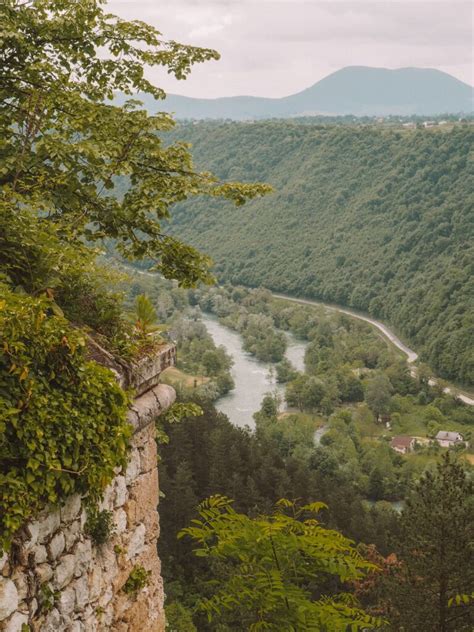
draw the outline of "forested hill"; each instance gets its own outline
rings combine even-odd
[[[470,126],[456,126],[449,130],[382,130],[375,127],[315,126],[286,122],[208,123],[182,125],[173,132],[173,139],[183,138],[192,143],[197,166],[210,170],[225,179],[260,180],[273,184],[277,192],[237,210],[218,201],[198,200],[175,209],[172,229],[214,258],[219,279],[254,286],[262,284],[274,290],[333,302],[367,311],[395,327],[418,350],[439,375],[468,384],[474,384],[474,229],[472,155],[474,131]]]

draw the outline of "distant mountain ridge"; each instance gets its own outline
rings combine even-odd
[[[147,95],[140,96],[146,107],[150,112],[163,111],[172,112],[178,119],[226,119],[241,120],[291,117],[321,114],[332,115],[381,116],[390,115],[433,115],[447,113],[472,113],[474,88],[444,72],[435,69],[413,68],[388,69],[359,66],[349,66],[334,72],[301,92],[283,98],[271,98],[244,96],[202,99],[169,94],[164,101],[156,101]],[[117,102],[123,102],[125,96],[117,95]]]

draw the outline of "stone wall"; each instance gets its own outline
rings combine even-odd
[[[126,472],[119,471],[106,490],[101,508],[113,511],[115,533],[106,544],[97,547],[84,532],[86,513],[81,497],[77,495],[69,498],[63,507],[44,512],[22,530],[10,553],[0,560],[0,630],[6,632],[89,632],[102,631],[133,632],[160,632],[164,630],[163,589],[157,546],[159,532],[157,452],[155,438],[155,418],[173,403],[175,394],[171,387],[159,383],[137,398],[128,416],[135,429]],[[148,585],[133,596],[126,594],[123,588],[133,568],[138,565],[150,572]]]

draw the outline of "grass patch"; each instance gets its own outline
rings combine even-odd
[[[200,386],[209,382],[210,378],[204,376],[189,374],[175,367],[168,367],[161,375],[161,381],[172,386],[176,386],[190,388]]]

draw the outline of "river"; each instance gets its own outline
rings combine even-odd
[[[274,365],[262,362],[243,350],[241,335],[231,329],[220,324],[216,317],[203,313],[202,320],[217,346],[222,345],[235,361],[231,371],[236,386],[230,393],[218,399],[215,404],[217,409],[227,415],[229,419],[234,425],[242,427],[247,426],[254,427],[253,414],[259,410],[264,395],[270,392],[279,394],[284,405],[284,386],[277,383],[275,378]],[[307,343],[297,339],[291,334],[285,332],[288,339],[288,344],[286,356],[299,371],[304,371],[304,356]]]
[[[416,375],[417,369],[414,363],[418,358],[418,354],[399,339],[396,335],[387,325],[368,316],[347,308],[343,308],[336,305],[331,305],[317,301],[305,299],[295,298],[283,294],[273,293],[274,297],[302,304],[321,306],[329,310],[337,311],[358,319],[369,323],[380,331],[389,341],[406,354],[408,363],[411,364],[411,369],[412,375]],[[448,386],[443,389],[445,393],[454,395],[465,404],[470,406],[474,406],[474,397],[453,386]],[[295,359],[299,357],[299,351],[294,352],[288,348],[287,356],[298,369],[303,370],[291,359],[293,352]],[[154,276],[154,273],[134,269],[134,272],[149,276]],[[432,379],[428,382],[432,386],[436,384],[436,379]],[[295,348],[299,345],[295,342]],[[242,348],[239,353],[243,352]],[[271,384],[269,384],[270,389],[271,391]],[[216,343],[225,345],[224,343]]]

